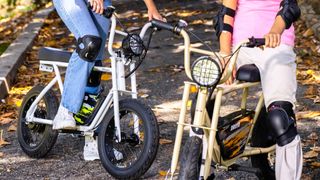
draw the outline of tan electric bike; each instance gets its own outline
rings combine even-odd
[[[269,133],[265,126],[266,116],[266,110],[262,93],[260,94],[259,99],[254,110],[249,110],[247,104],[249,88],[260,85],[260,77],[258,68],[252,64],[242,66],[238,69],[236,77],[236,82],[229,86],[223,85],[229,78],[235,65],[239,52],[243,47],[252,48],[260,46],[264,44],[264,39],[258,39],[252,38],[238,46],[225,67],[220,64],[220,60],[222,56],[214,52],[192,47],[190,44],[189,32],[180,25],[173,25],[159,21],[153,20],[152,25],[158,28],[168,30],[183,37],[184,41],[184,61],[185,71],[187,75],[193,82],[185,82],[181,108],[177,129],[172,159],[171,166],[166,177],[171,179],[175,177],[176,173],[183,135],[185,126],[190,127],[190,133],[182,153],[180,164],[178,179],[213,179],[214,175],[211,167],[229,170],[241,170],[256,173],[259,178],[268,179],[275,179],[273,156],[275,149],[275,141]],[[222,96],[238,90],[243,90],[241,104],[239,110],[233,112],[222,117],[220,111],[222,104]],[[186,115],[190,94],[196,90],[197,94],[191,106],[191,123],[186,122]],[[243,157],[251,157],[252,167],[245,167],[236,164],[237,160]],[[190,61],[190,52],[206,55],[195,60],[191,66]]]

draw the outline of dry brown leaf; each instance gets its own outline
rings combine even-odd
[[[2,152],[0,152],[0,158],[4,157],[4,153]]]
[[[318,94],[317,89],[315,86],[311,85],[310,85],[305,92],[305,96],[313,96]]]
[[[315,162],[311,163],[311,166],[318,167],[320,167],[320,162]]]
[[[7,130],[9,132],[16,131],[17,129],[16,125],[14,124],[13,124],[9,126]]]
[[[139,97],[144,98],[146,98],[150,96],[147,94],[143,94]]]
[[[303,157],[306,159],[315,158],[318,156],[318,153],[312,150],[310,151],[306,153],[305,153]]]
[[[303,112],[298,112],[296,115],[297,119],[306,119],[318,117],[320,116],[320,111],[301,111]]]
[[[4,125],[12,122],[14,119],[10,118],[0,118],[0,125]]]
[[[159,142],[161,145],[168,144],[170,144],[174,141],[167,139],[161,138]]]
[[[11,143],[4,140],[3,137],[3,131],[1,128],[0,133],[0,147],[4,147],[3,146],[11,144]]]
[[[9,113],[5,113],[0,116],[0,118],[3,117],[4,118],[9,117],[15,114],[13,113],[15,112],[7,112]]]
[[[167,172],[162,170],[159,170],[159,175],[162,176],[166,176],[167,174]]]
[[[313,35],[314,35],[314,33],[312,29],[313,28],[311,28],[307,29],[303,34],[303,37],[309,37]]]
[[[315,140],[319,139],[318,138],[318,137],[317,133],[313,132],[308,136],[308,139]]]
[[[112,78],[111,74],[105,74],[107,73],[103,74],[101,77],[101,80],[106,81],[113,79]]]
[[[320,147],[317,146],[310,148],[314,151],[319,153],[320,151]]]

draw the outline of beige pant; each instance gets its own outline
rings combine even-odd
[[[259,69],[261,78],[261,82],[266,108],[274,101],[288,101],[294,104],[296,100],[295,98],[297,86],[296,75],[296,67],[295,58],[296,56],[291,46],[281,45],[276,48],[267,48],[263,50],[259,48],[242,48],[240,51],[237,63],[237,67],[246,64],[255,64]],[[302,171],[303,158],[299,134],[295,139],[290,143],[282,147],[276,145],[276,180],[295,180],[300,179]]]

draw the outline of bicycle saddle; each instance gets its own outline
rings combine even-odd
[[[251,82],[259,82],[260,80],[260,74],[259,70],[256,65],[252,64],[248,64],[240,67],[237,71],[236,75],[236,79],[240,81]]]
[[[41,60],[50,61],[64,62],[68,63],[70,58],[72,54],[72,52],[67,51],[59,49],[48,47],[44,47],[39,50],[38,58]]]

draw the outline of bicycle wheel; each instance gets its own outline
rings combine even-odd
[[[36,86],[30,90],[25,97],[22,103],[18,119],[18,126],[17,131],[18,141],[23,151],[29,156],[35,158],[41,158],[45,156],[51,149],[55,143],[58,135],[57,131],[52,130],[52,126],[43,124],[33,123],[27,123],[25,118],[27,112],[34,101],[44,88],[43,86]],[[52,119],[54,118],[58,108],[58,102],[56,97],[53,92],[54,91],[49,90],[43,97],[37,105],[37,108],[34,114],[35,117],[47,119]]]
[[[255,124],[255,126],[252,132],[251,146],[254,147],[270,147],[270,146],[275,144],[275,141],[267,131],[265,131],[267,116],[266,108],[264,107],[263,107]],[[260,173],[256,175],[261,179],[265,179],[270,180],[275,179],[275,161],[274,152],[266,154],[260,154],[251,156],[251,161],[252,165],[254,168],[258,168],[260,171]]]
[[[194,180],[199,179],[202,157],[202,139],[196,136],[191,136],[187,141],[185,145],[184,150],[182,154],[182,159],[180,163],[179,177],[177,178],[180,180]]]
[[[149,168],[154,160],[155,159],[159,143],[159,130],[155,116],[150,108],[138,101],[133,99],[128,99],[119,101],[120,122],[121,134],[121,142],[118,141],[114,124],[114,112],[112,106],[105,117],[98,136],[98,148],[101,162],[106,170],[113,176],[119,179],[136,179],[143,175]]]

